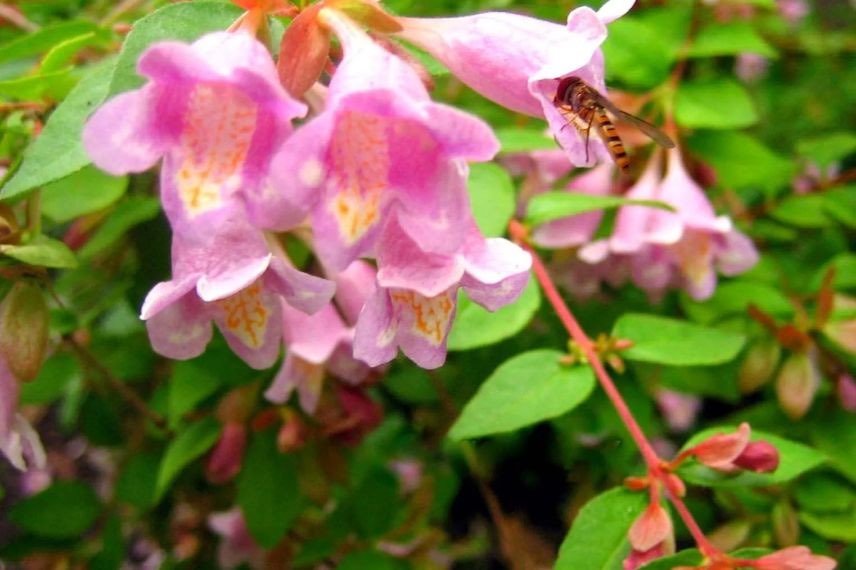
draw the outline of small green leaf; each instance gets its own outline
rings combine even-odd
[[[471,208],[479,228],[485,236],[499,236],[504,235],[509,221],[514,214],[515,206],[515,197],[513,183],[507,171],[496,164],[486,163],[471,164],[468,184],[471,203]]]
[[[343,508],[350,526],[354,528],[359,536],[364,539],[377,539],[395,527],[403,512],[402,505],[398,499],[401,495],[398,480],[388,469],[376,465],[371,467],[369,471],[343,502]]]
[[[160,500],[178,474],[190,463],[202,455],[214,445],[220,436],[222,425],[214,418],[209,416],[202,420],[191,425],[185,430],[178,434],[168,447],[161,463],[156,486],[156,499]]]
[[[223,384],[221,377],[210,373],[193,362],[178,362],[174,367],[172,376],[169,383],[168,410],[169,425],[174,426],[178,424],[184,414],[192,410],[201,402],[219,390]]]
[[[688,11],[675,8],[667,10],[659,9],[647,10],[645,16],[626,16],[610,24],[609,35],[603,45],[603,49],[607,66],[606,73],[608,78],[617,79],[633,88],[650,89],[662,83],[667,78],[678,49],[686,33]]]
[[[679,470],[682,477],[689,483],[705,486],[718,487],[767,486],[785,483],[818,466],[826,461],[826,456],[822,453],[802,444],[794,442],[763,432],[752,430],[751,441],[764,440],[770,443],[777,449],[780,459],[778,468],[773,473],[757,473],[743,470],[736,475],[724,474],[689,460]],[[708,429],[696,434],[684,445],[683,449],[688,448],[717,433],[733,433],[737,427],[718,427]]]
[[[856,288],[856,254],[845,253],[841,253],[818,269],[811,281],[813,290],[817,290],[820,286],[826,273],[833,267],[835,268],[835,275],[833,281],[833,287],[837,290],[843,290]]]
[[[630,549],[627,534],[633,522],[645,508],[647,498],[644,493],[634,493],[622,488],[616,488],[597,496],[585,505],[574,520],[570,530],[562,543],[555,566],[555,570],[622,570],[624,560]]]
[[[826,133],[822,135],[809,138],[801,139],[797,142],[797,150],[800,155],[809,159],[822,169],[846,158],[856,151],[856,134],[845,131],[840,132]]]
[[[557,150],[557,145],[554,139],[542,128],[537,129],[525,128],[511,128],[507,127],[495,129],[495,133],[500,142],[502,153],[524,153],[539,150]]]
[[[44,27],[34,32],[29,33],[0,46],[0,64],[15,60],[34,56],[47,51],[56,45],[64,41],[98,29],[96,25],[90,22],[80,21],[71,21]]]
[[[810,194],[798,196],[790,196],[786,198],[769,214],[778,221],[803,228],[821,228],[831,225],[831,220],[826,211],[827,207],[825,197],[819,194]]]
[[[14,245],[8,244],[0,245],[0,253],[24,263],[35,266],[54,268],[75,268],[78,264],[75,254],[63,242],[41,235],[28,243],[21,245]]]
[[[82,260],[88,260],[117,242],[133,227],[156,217],[160,210],[160,203],[156,198],[144,196],[131,196],[118,203],[115,209],[93,235],[79,251],[79,255]]]
[[[248,528],[253,537],[264,547],[271,548],[276,545],[295,520],[302,509],[301,493],[298,485],[296,456],[281,454],[277,449],[274,432],[256,433],[245,456],[237,485],[237,502],[243,513]]]
[[[527,325],[539,308],[541,301],[540,291],[535,280],[531,279],[516,302],[492,312],[469,300],[464,293],[459,294],[456,319],[448,339],[448,351],[467,350],[496,343],[515,335]]]
[[[769,58],[775,58],[777,54],[776,50],[759,35],[750,23],[741,21],[735,21],[727,23],[711,22],[700,29],[687,54],[691,57],[709,57],[747,53],[757,54]]]
[[[719,285],[711,298],[704,301],[696,301],[685,294],[681,294],[681,306],[691,319],[702,324],[709,324],[723,318],[735,315],[745,314],[749,305],[753,304],[768,314],[785,317],[792,315],[794,309],[788,298],[779,289],[767,284],[757,282],[736,280]]]
[[[852,184],[848,186],[827,190],[823,195],[827,213],[837,221],[851,229],[856,229],[856,185]]]
[[[810,435],[813,443],[828,457],[832,466],[849,479],[852,483],[856,484],[856,416],[839,409],[833,409],[812,422]]]
[[[579,366],[572,367],[561,364],[562,353],[551,350],[536,350],[517,355],[501,364],[482,385],[465,407],[448,434],[451,439],[459,440],[512,431],[565,413],[580,404],[589,396],[595,385],[593,373],[589,367]]]
[[[57,482],[41,492],[18,503],[9,511],[9,520],[22,529],[34,535],[57,539],[79,537],[94,524],[102,508],[99,498],[92,488],[80,482]]]
[[[743,133],[706,131],[695,134],[690,140],[690,147],[714,167],[721,185],[735,188],[758,187],[771,192],[789,184],[796,167],[792,162],[781,157],[752,137]]]
[[[799,514],[799,520],[807,527],[819,535],[829,540],[843,541],[850,543],[856,542],[856,510],[850,509],[849,511],[837,513],[828,513],[818,514],[811,512],[804,511]]]
[[[539,225],[553,220],[595,211],[609,210],[625,206],[642,206],[674,211],[673,207],[667,203],[655,200],[640,200],[628,199],[617,196],[599,196],[579,192],[553,191],[537,195],[529,202],[526,219],[529,224]]]
[[[227,2],[200,1],[188,3],[169,4],[140,19],[135,22],[122,47],[109,88],[109,93],[113,95],[139,87],[143,84],[143,78],[136,74],[136,66],[140,56],[152,43],[164,40],[192,41],[206,33],[224,30],[241,14],[241,9]]]
[[[128,178],[110,176],[91,166],[88,166],[61,179],[47,185],[43,188],[41,205],[44,215],[56,222],[63,223],[104,208],[115,202],[125,193],[128,183]]]
[[[57,71],[47,72],[6,80],[0,80],[0,96],[21,100],[36,100],[48,97],[55,99],[61,99],[73,86],[76,80],[71,68],[67,68]]]
[[[61,70],[66,66],[71,65],[75,55],[83,49],[92,46],[103,44],[105,38],[103,34],[99,34],[94,31],[90,31],[72,38],[69,38],[55,45],[51,49],[44,57],[39,68],[41,73],[47,73]]]
[[[745,342],[745,336],[735,333],[696,325],[683,321],[650,315],[627,313],[618,318],[612,333],[614,337],[633,341],[633,346],[621,353],[622,357],[632,360],[679,366],[698,366],[718,364],[730,361],[738,354]]]
[[[155,492],[161,458],[159,455],[151,453],[138,453],[131,456],[127,463],[122,469],[117,481],[115,489],[116,498],[141,510],[147,510],[154,506],[156,502]]]
[[[675,113],[676,121],[682,126],[692,128],[735,129],[749,126],[757,122],[758,115],[751,97],[741,84],[731,79],[718,78],[710,81],[692,81],[682,82],[676,94]]]
[[[800,481],[794,495],[802,510],[818,513],[850,511],[856,503],[856,492],[847,482],[831,473],[825,472],[810,474]]]
[[[0,197],[4,200],[22,196],[26,193],[40,186],[62,178],[82,168],[91,162],[83,148],[81,136],[84,123],[95,108],[105,98],[114,60],[110,59],[92,67],[62,103],[53,111],[41,133],[25,150],[22,161],[18,169],[0,190]]]

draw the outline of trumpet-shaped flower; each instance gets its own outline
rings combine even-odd
[[[376,241],[385,220],[393,213],[403,220],[408,235],[424,250],[452,254],[463,240],[469,215],[465,160],[488,160],[498,151],[498,143],[487,124],[456,109],[432,102],[414,70],[397,57],[382,49],[341,13],[325,8],[320,15],[339,35],[345,55],[330,83],[325,110],[290,136],[274,160],[272,172],[274,187],[289,195],[291,202],[313,204],[311,214],[317,253],[329,271],[341,271],[359,256],[376,254]]]
[[[226,221],[207,244],[188,243],[178,234],[173,239],[173,278],[154,287],[145,300],[140,317],[146,320],[150,339],[156,352],[172,358],[185,359],[195,357],[203,352],[212,335],[212,321],[217,324],[231,348],[250,365],[257,368],[271,367],[279,352],[282,323],[280,297],[292,306],[307,312],[318,311],[332,296],[334,283],[300,272],[288,265],[282,256],[272,253],[261,232],[250,226],[245,219],[238,218]]]
[[[459,79],[484,96],[512,110],[534,116],[546,118],[554,135],[575,165],[587,164],[586,158],[608,157],[602,141],[590,141],[594,152],[586,153],[586,144],[575,128],[566,128],[567,122],[555,106],[554,101],[560,78],[577,76],[603,94],[605,90],[601,45],[607,36],[606,24],[624,15],[634,5],[634,0],[610,0],[596,12],[588,7],[577,8],[568,15],[566,26],[516,14],[491,12],[455,18],[424,19],[414,18],[398,18],[404,29],[398,35],[426,50],[448,67]]]
[[[176,232],[203,235],[234,214],[234,208],[243,208],[256,226],[281,230],[294,226],[305,216],[305,209],[272,191],[265,180],[271,157],[291,131],[291,119],[305,114],[305,105],[291,98],[280,85],[273,60],[263,45],[247,34],[219,32],[206,35],[190,45],[177,42],[160,42],[149,47],[138,60],[137,71],[149,80],[142,88],[118,95],[99,108],[86,124],[83,134],[84,145],[96,165],[111,174],[146,171],[162,158],[161,193],[164,208]]]

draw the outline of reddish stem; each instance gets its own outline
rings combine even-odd
[[[553,307],[558,317],[574,341],[578,345],[625,426],[642,454],[651,477],[660,480],[668,491],[667,476],[670,474],[662,468],[664,462],[653,448],[603,365],[593,343],[579,324],[562,298],[540,258],[527,240],[527,229],[518,220],[512,220],[509,225],[509,230],[514,241],[526,249],[532,256],[534,272],[547,298]],[[708,540],[681,498],[667,491],[667,495],[690,532],[702,553],[709,557],[721,554]]]

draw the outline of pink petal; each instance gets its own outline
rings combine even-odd
[[[209,312],[204,305],[198,298],[195,293],[188,293],[171,304],[162,308],[156,312],[150,311],[150,315],[146,321],[147,332],[153,349],[158,353],[169,358],[184,360],[196,357],[203,353],[212,336],[213,331],[211,325]]]
[[[264,369],[273,365],[279,354],[282,337],[282,317],[280,299],[259,281],[229,297],[211,303],[214,319],[230,347],[239,356],[250,366],[257,369]]]

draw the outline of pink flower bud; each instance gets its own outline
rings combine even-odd
[[[650,550],[658,545],[667,541],[672,536],[673,528],[671,519],[660,503],[651,503],[642,514],[638,517],[629,530],[628,537],[634,551],[645,552]]]
[[[4,357],[11,373],[20,380],[33,380],[37,375],[43,362],[48,339],[49,325],[49,313],[43,294],[35,284],[25,281],[18,281],[12,288],[0,304],[0,357]]]
[[[235,422],[229,422],[225,425],[219,441],[210,455],[206,468],[206,475],[209,481],[215,484],[223,484],[234,478],[241,469],[243,454],[246,446],[247,434],[246,428],[243,424]]]
[[[839,376],[836,386],[838,397],[841,403],[842,408],[849,412],[856,412],[856,382],[850,374],[844,373]]]
[[[708,537],[712,544],[721,550],[726,552],[734,550],[740,547],[749,536],[752,529],[751,523],[744,519],[730,521],[718,527],[709,533]]]
[[[738,428],[736,432],[729,434],[718,434],[714,435],[688,450],[683,454],[694,456],[700,462],[712,468],[724,470],[730,470],[734,469],[733,461],[744,451],[748,444],[751,430],[749,424],[744,422]]]
[[[306,427],[298,415],[292,410],[287,410],[283,412],[283,423],[277,434],[277,446],[280,452],[285,453],[297,450],[305,444],[307,435],[306,431]]]
[[[848,319],[846,320],[836,320],[830,321],[823,327],[823,333],[842,348],[852,354],[856,354],[856,319]]]
[[[836,566],[836,562],[831,558],[813,554],[806,546],[793,546],[762,557],[754,562],[753,567],[759,570],[834,570]]]
[[[738,373],[738,382],[741,393],[749,393],[753,392],[768,382],[772,376],[779,361],[781,350],[780,346],[776,340],[772,338],[755,341],[749,348],[740,366]]]
[[[775,471],[778,467],[779,463],[779,453],[775,446],[764,440],[749,442],[743,451],[733,462],[737,467],[760,473],[767,473]]]
[[[792,353],[786,360],[782,367],[776,380],[776,392],[781,408],[791,419],[796,420],[801,418],[806,414],[812,403],[819,384],[819,371],[807,352]]]

